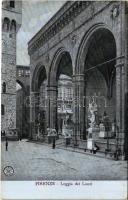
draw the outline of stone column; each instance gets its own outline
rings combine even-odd
[[[36,133],[36,123],[37,119],[38,115],[37,117],[38,113],[37,112],[39,104],[38,99],[39,101],[39,96],[37,92],[32,92],[30,98],[30,124],[31,128],[30,135],[30,139],[35,139],[37,131]]]
[[[50,128],[57,129],[57,86],[53,85],[51,86],[47,86],[48,102],[48,116],[47,114],[48,126]]]
[[[30,97],[28,101],[31,101],[29,102],[30,106],[30,128],[29,135],[29,139],[32,139],[32,134],[33,120],[33,111],[32,98],[32,92],[30,92]]]
[[[125,67],[123,60],[119,59],[121,60],[117,60],[116,67],[116,116],[117,132],[117,138],[118,148],[122,149],[121,150],[121,155],[123,155],[124,138],[124,133],[125,129],[124,125],[125,125],[124,121],[125,117],[124,119],[125,109],[125,80],[124,65]]]
[[[74,110],[73,114],[74,116],[74,144],[77,145],[79,144],[79,140],[82,139],[83,139],[84,128],[85,124],[85,107],[84,100],[85,94],[84,90],[85,92],[84,74],[77,74],[73,76],[73,80],[74,94],[74,106],[73,104]]]

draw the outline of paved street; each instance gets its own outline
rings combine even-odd
[[[51,145],[45,145],[32,143],[24,140],[22,141],[12,141],[14,142],[9,141],[9,150],[5,152],[5,142],[2,142],[2,180],[70,180],[111,180],[122,180],[126,179],[127,171],[127,165],[126,161],[116,161],[89,155],[68,151],[61,149],[56,148],[52,150]],[[3,169],[7,166],[12,166],[14,169],[14,174],[11,176],[4,176]]]

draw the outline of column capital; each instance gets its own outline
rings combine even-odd
[[[84,82],[85,78],[85,74],[76,74],[71,77],[73,77],[73,81],[76,82]]]
[[[115,66],[115,68],[120,68],[124,66],[125,65],[123,61],[123,63],[121,62],[122,63],[117,63]]]
[[[84,74],[76,74],[72,75],[72,77],[82,77],[86,75]]]
[[[47,85],[47,91],[56,91],[57,89],[57,85]]]

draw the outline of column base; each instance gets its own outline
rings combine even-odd
[[[15,127],[14,129],[8,129],[6,133],[6,136],[5,137],[9,140],[18,140],[20,136],[18,135],[18,131]]]

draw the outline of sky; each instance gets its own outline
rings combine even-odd
[[[28,53],[28,46],[27,44],[28,42],[45,24],[59,9],[65,2],[66,1],[48,1],[50,0],[44,1],[34,0],[30,0],[28,1],[22,1],[22,23],[21,27],[18,32],[17,37],[17,65],[29,65],[30,61]]]

